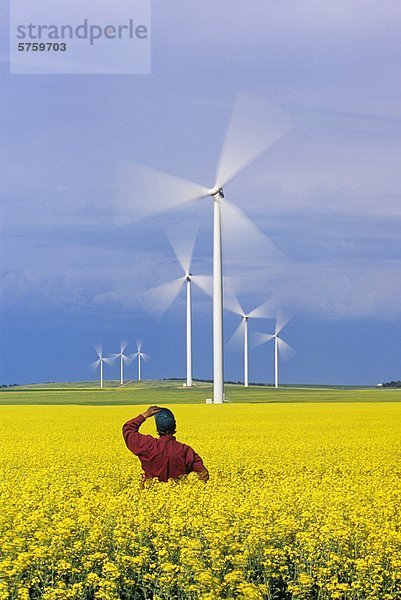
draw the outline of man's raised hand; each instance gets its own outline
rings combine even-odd
[[[144,413],[141,414],[144,416],[145,420],[146,419],[152,416],[153,416],[161,410],[162,410],[162,408],[154,405],[149,407],[148,408]]]

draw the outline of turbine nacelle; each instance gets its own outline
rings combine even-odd
[[[217,186],[209,190],[209,195],[215,198],[217,197],[222,198],[224,198],[224,194],[223,189],[222,187],[217,187]]]

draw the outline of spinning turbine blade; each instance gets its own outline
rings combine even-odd
[[[123,354],[127,347],[128,346],[128,342],[126,341],[121,341],[120,346],[120,353]]]
[[[101,359],[99,359],[95,361],[91,363],[90,363],[89,367],[94,371],[98,368],[101,362]]]
[[[258,307],[254,309],[247,315],[251,318],[274,318],[276,306],[277,302],[273,299],[269,299],[269,300],[265,302]]]
[[[226,136],[222,148],[216,172],[216,186],[223,187],[261,155],[270,146],[288,132],[293,125],[289,116],[276,107],[250,94],[239,93],[235,102]]]
[[[189,274],[192,260],[193,253],[197,235],[197,230],[190,231],[187,226],[186,228],[179,227],[168,233],[168,238],[178,261],[185,275]]]
[[[212,276],[202,275],[193,275],[192,278],[192,282],[201,290],[207,295],[211,297],[212,297],[213,291],[213,280]]]
[[[231,337],[227,343],[227,347],[234,351],[239,351],[237,350],[243,349],[244,343],[244,329],[245,321],[243,318],[240,323]]]
[[[111,357],[107,357],[102,359],[103,361],[104,362],[110,366],[113,364],[114,359],[110,356]]]
[[[142,353],[141,351],[140,355],[142,359],[146,362],[148,362],[150,359],[150,355],[146,353]]]
[[[295,351],[290,345],[280,338],[278,338],[278,345],[280,357],[281,358],[285,360],[289,360],[295,353]]]
[[[181,178],[147,167],[142,166],[135,163],[125,163],[120,169],[118,176],[117,189],[115,195],[115,205],[117,221],[123,223],[134,222],[142,218],[178,208],[186,203],[202,198],[208,194],[208,190],[204,187]]]
[[[103,345],[101,344],[96,344],[94,347],[97,354],[98,354],[99,358],[103,357],[102,356],[103,349]]]
[[[278,335],[285,326],[291,319],[292,318],[292,314],[288,311],[283,309],[278,309],[276,319],[275,334]]]
[[[136,339],[137,353],[138,354],[142,353],[141,352],[141,349],[143,345],[143,340],[138,339],[137,341]]]
[[[232,286],[226,283],[226,293],[224,301],[224,306],[231,312],[238,315],[243,317],[246,314]]]
[[[123,355],[122,358],[123,362],[128,364],[132,362],[133,358],[132,357],[127,355]]]
[[[254,346],[258,346],[263,344],[273,339],[275,336],[271,334],[267,334],[258,332],[254,332],[252,336],[252,341]]]
[[[224,247],[224,254],[230,262],[243,265],[248,268],[249,264],[256,265],[271,266],[275,267],[283,265],[286,261],[285,256],[269,238],[236,206],[225,200],[222,204],[222,210],[223,216],[222,223]]]
[[[181,278],[171,281],[151,289],[141,295],[141,299],[145,309],[149,312],[156,314],[158,318],[161,318],[167,311],[178,295],[184,283],[185,280],[182,276]]]

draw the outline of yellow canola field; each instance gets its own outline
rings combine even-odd
[[[180,483],[155,483],[141,490],[139,461],[126,449],[121,434],[121,425],[145,407],[2,406],[0,445],[2,472],[0,599],[162,599],[198,598],[206,600],[223,598],[262,599],[401,599],[401,463],[401,403],[347,404],[193,405],[171,406],[178,421],[177,439],[191,445],[202,456],[212,476],[206,485],[192,475]],[[155,433],[153,418],[141,427],[144,433]]]

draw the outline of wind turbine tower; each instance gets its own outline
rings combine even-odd
[[[274,315],[275,300],[272,299],[265,302],[248,313],[245,312],[234,291],[231,289],[226,299],[226,307],[232,312],[242,317],[242,319],[238,327],[231,338],[229,343],[237,338],[242,334],[242,327],[244,331],[243,341],[244,363],[244,386],[249,388],[249,319],[258,318],[272,318]]]
[[[126,342],[121,341],[120,348],[120,352],[116,354],[112,354],[111,356],[113,360],[117,359],[118,357],[120,360],[120,385],[124,385],[124,363],[128,363],[132,360],[129,356],[125,354],[125,350],[129,344]]]
[[[150,358],[148,354],[142,352],[142,346],[143,342],[141,341],[137,341],[137,352],[131,356],[133,359],[137,357],[138,359],[138,381],[141,381],[141,359],[145,360],[146,362]]]
[[[107,358],[106,359],[103,355],[103,349],[101,345],[98,345],[94,347],[99,358],[90,365],[90,367],[94,370],[99,367],[100,367],[100,387],[103,388],[104,386],[103,367],[103,363],[105,363],[109,365],[111,365],[113,361],[113,357]]]
[[[291,318],[292,316],[282,310],[278,310],[277,315],[274,334],[256,333],[256,345],[260,345],[274,339],[274,387],[279,388],[279,355],[283,356],[287,355],[287,359],[294,352],[293,348],[283,340],[280,336],[281,331]]]
[[[222,404],[224,400],[224,371],[223,348],[223,286],[222,263],[221,221],[221,201],[224,197],[223,188],[215,188],[209,191],[214,201],[214,224],[213,247],[213,361],[214,383],[214,393],[213,402],[217,404]]]
[[[249,386],[249,354],[248,333],[248,322],[249,316],[244,314],[244,386],[247,387]]]
[[[175,231],[175,235],[168,235],[170,243],[179,264],[182,270],[183,275],[178,278],[151,289],[146,292],[143,296],[147,309],[157,313],[160,318],[178,296],[183,286],[185,285],[186,293],[186,306],[185,319],[186,341],[186,386],[190,388],[193,384],[193,358],[192,335],[192,288],[194,284],[202,291],[210,296],[212,295],[211,282],[212,278],[207,275],[193,275],[191,267],[192,260],[196,238],[196,234],[189,233],[187,228],[183,231]]]
[[[186,290],[187,294],[186,315],[186,352],[187,374],[187,379],[186,383],[187,387],[192,387],[193,383],[192,374],[192,303],[191,292],[192,274],[188,273],[186,277]]]

